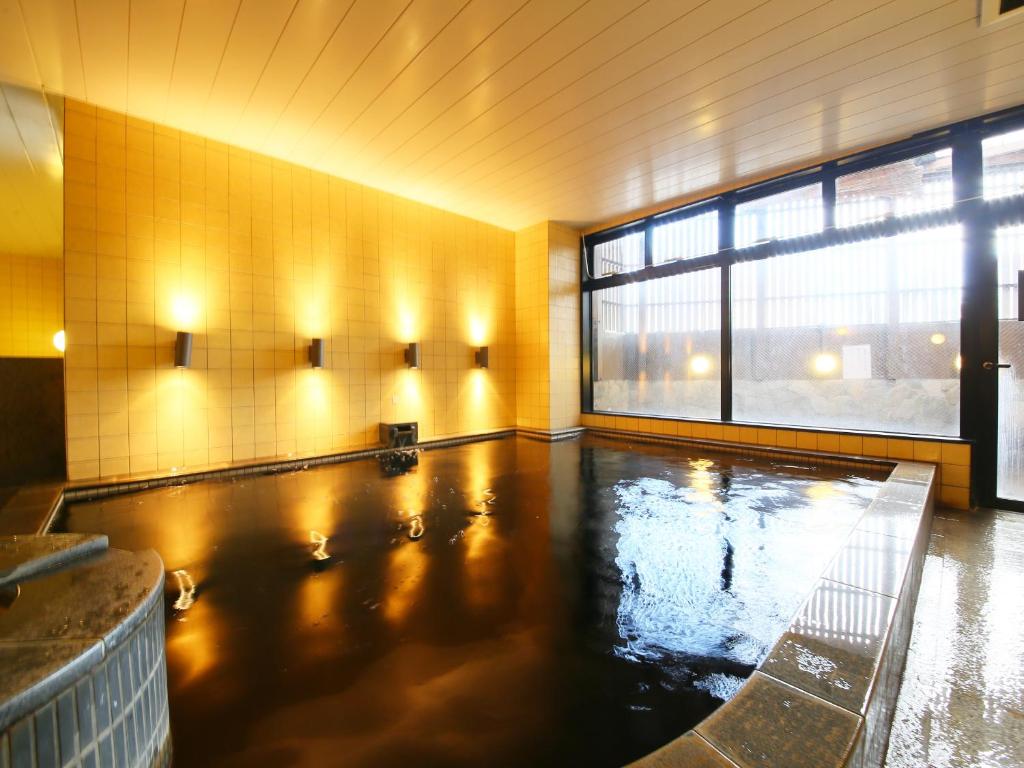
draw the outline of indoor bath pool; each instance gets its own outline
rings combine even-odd
[[[456,765],[622,765],[682,735],[730,697],[764,658],[878,489],[885,475],[782,463],[590,437],[550,444],[515,437],[421,452],[417,467],[401,475],[371,459],[298,472],[206,482],[71,505],[61,524],[64,530],[106,533],[113,548],[158,550],[166,566],[167,664],[175,761],[179,765]]]

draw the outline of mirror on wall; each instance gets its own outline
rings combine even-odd
[[[63,98],[13,84],[0,82],[0,504],[20,486],[34,482],[64,478],[65,469],[65,435],[63,358],[64,348],[63,189]]]

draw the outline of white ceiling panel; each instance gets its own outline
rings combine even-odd
[[[63,169],[62,146],[60,139],[63,108],[60,97],[47,97],[37,90],[0,83],[0,253],[62,258],[62,189]]]
[[[950,121],[1022,103],[1024,94],[1016,73],[1024,70],[1024,18],[979,28],[976,0],[734,0],[271,0],[0,0],[0,80],[57,93],[238,145],[514,229],[548,218],[588,226],[719,187],[902,137]]]

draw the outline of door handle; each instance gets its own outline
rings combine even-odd
[[[997,368],[1002,369],[1007,369],[1011,368],[1011,364],[1005,363],[995,363],[991,361],[984,361],[981,366],[986,370],[993,370]]]

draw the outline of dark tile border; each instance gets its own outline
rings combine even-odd
[[[209,480],[291,472],[322,466],[378,457],[401,449],[373,448],[325,455],[282,459],[271,459],[178,473],[102,481],[70,483],[59,482],[28,486],[19,490],[0,510],[0,536],[48,532],[66,503],[86,501],[152,489],[183,485]],[[419,450],[431,450],[522,435],[539,439],[559,440],[577,437],[584,432],[583,428],[550,433],[551,437],[541,438],[541,433],[513,428],[490,432],[426,441],[416,445]]]
[[[546,442],[555,442],[577,438],[586,432],[586,427],[575,427],[551,431],[526,428],[516,428],[516,434],[526,438]]]
[[[112,480],[104,482],[73,484],[67,486],[64,493],[64,501],[69,503],[96,499],[155,488],[178,486],[207,480],[282,473],[305,470],[315,467],[356,461],[368,458],[374,458],[405,449],[391,449],[383,447],[316,456],[284,459],[274,459],[228,466],[221,468],[156,476],[145,479]],[[510,437],[518,432],[514,429],[421,442],[414,447],[420,450],[430,450]]]

